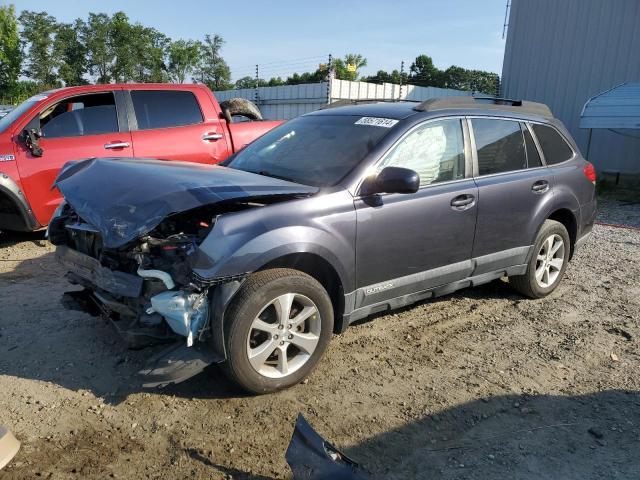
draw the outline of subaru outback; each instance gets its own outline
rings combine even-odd
[[[129,343],[139,346],[164,343],[140,372],[146,387],[176,383],[193,376],[212,363],[222,363],[229,377],[249,392],[264,393],[291,386],[308,376],[321,358],[333,333],[339,333],[358,319],[505,277],[515,289],[531,299],[547,296],[557,288],[576,249],[587,239],[595,220],[595,168],[582,157],[572,137],[545,105],[515,100],[451,97],[423,102],[344,102],[294,119],[270,131],[218,166],[137,159],[92,159],[66,164],[55,183],[66,199],[53,216],[48,233],[70,282],[85,288],[73,292],[76,303],[87,309],[89,301],[113,322]]]

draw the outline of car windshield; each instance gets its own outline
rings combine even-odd
[[[362,117],[356,116],[311,115],[296,118],[270,131],[237,153],[226,165],[228,167],[292,181],[298,183],[322,187],[334,185],[359,164],[372,149],[391,129],[386,127],[358,122]]]
[[[0,133],[4,132],[14,121],[21,117],[24,112],[25,112],[35,104],[46,98],[46,96],[42,95],[37,95],[28,99],[12,110],[5,116],[0,119]]]

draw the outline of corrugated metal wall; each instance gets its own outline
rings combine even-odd
[[[502,76],[502,95],[511,98],[519,98],[543,102],[550,106],[555,116],[562,120],[574,136],[584,155],[587,149],[588,130],[578,129],[579,117],[584,104],[590,97],[624,82],[640,80],[640,0],[512,0]],[[593,130],[589,158],[599,170],[613,170],[632,173],[640,173],[640,140],[617,134],[607,130]],[[627,135],[640,136],[640,130],[621,132]]]
[[[273,87],[261,87],[257,88],[258,98],[258,104],[265,118],[270,119],[289,119],[317,109],[328,103],[329,94],[327,81],[313,84],[292,85]],[[404,85],[401,90],[400,85],[387,83],[379,85],[371,83],[340,80],[332,80],[330,96],[332,102],[343,99],[398,99],[401,91],[403,99],[422,101],[431,98],[436,98],[455,95],[470,95],[471,92],[431,87],[421,87],[410,85]],[[214,93],[219,102],[230,98],[239,97],[256,101],[256,89],[237,89],[217,92]]]

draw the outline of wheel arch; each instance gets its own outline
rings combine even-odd
[[[0,229],[3,229],[28,232],[35,230],[40,227],[23,193],[15,182],[9,177],[5,175],[0,175]]]
[[[309,252],[301,252],[287,254],[274,259],[262,266],[258,271],[274,268],[288,268],[300,271],[310,276],[319,282],[325,289],[329,295],[334,309],[334,333],[339,333],[343,332],[347,325],[343,320],[343,315],[345,306],[344,289],[343,283],[337,271],[330,262],[318,254]]]
[[[559,208],[550,213],[547,219],[557,221],[563,225],[567,230],[570,240],[570,252],[569,259],[571,259],[573,255],[577,238],[578,223],[575,214],[567,208]]]

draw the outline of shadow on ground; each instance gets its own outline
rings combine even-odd
[[[379,478],[496,479],[593,479],[599,478],[618,479],[637,478],[640,466],[640,393],[633,391],[612,390],[577,396],[500,396],[484,398],[428,416],[399,428],[371,438],[344,451],[349,455],[359,461]]]
[[[428,416],[399,428],[375,436],[341,451],[360,463],[363,472],[375,479],[510,479],[537,480],[542,478],[572,480],[637,478],[640,467],[640,458],[637,454],[640,444],[640,392],[611,390],[578,396],[520,396],[513,395],[484,398]],[[188,449],[189,455],[215,470],[235,478],[264,480],[268,478],[215,464],[195,450]]]

